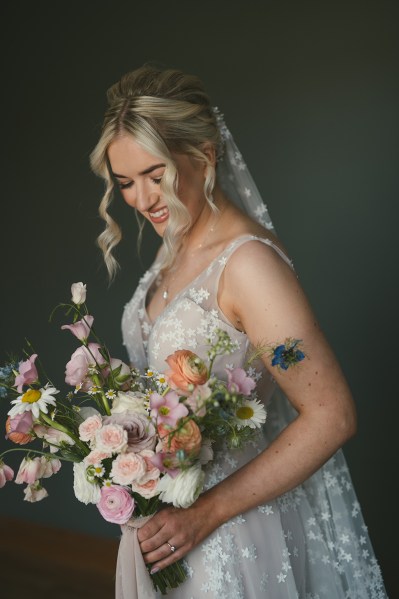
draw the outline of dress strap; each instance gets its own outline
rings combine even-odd
[[[227,246],[223,252],[216,258],[204,274],[206,276],[201,280],[201,284],[210,291],[209,298],[204,304],[208,310],[216,310],[220,318],[230,326],[235,327],[227,318],[222,311],[218,303],[218,293],[220,278],[227,264],[229,259],[237,249],[245,243],[252,241],[258,241],[273,248],[285,263],[294,271],[292,262],[286,254],[270,239],[257,236],[251,234],[247,234],[237,238]]]
[[[251,234],[247,234],[239,237],[232,242],[226,249],[223,253],[222,267],[220,270],[222,271],[228,260],[233,253],[240,247],[245,243],[249,241],[259,241],[265,244],[274,249],[283,260],[294,270],[293,264],[289,257],[270,239],[257,236]]]

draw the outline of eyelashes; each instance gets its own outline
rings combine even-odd
[[[119,187],[121,190],[128,189],[132,187],[134,182],[132,180],[131,182],[125,183],[119,183]],[[160,178],[153,178],[151,179],[154,184],[158,185],[161,183],[162,179],[162,177],[158,177]]]

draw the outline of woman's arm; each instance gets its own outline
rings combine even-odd
[[[271,360],[268,354],[263,355],[265,364],[298,413],[298,417],[286,427],[274,442],[256,458],[201,496],[192,507],[185,510],[170,508],[162,511],[140,530],[139,537],[146,560],[156,567],[163,567],[181,557],[223,523],[238,514],[277,497],[300,484],[319,468],[355,431],[356,424],[355,409],[350,391],[337,361],[320,328],[294,273],[273,249],[255,240],[242,245],[231,257],[223,274],[221,305],[225,312],[232,315],[244,330],[254,345],[278,345],[288,338],[301,339],[306,358],[284,371],[271,366]],[[163,545],[167,540],[179,549],[172,555],[168,555],[168,545]]]

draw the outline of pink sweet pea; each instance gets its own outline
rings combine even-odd
[[[89,336],[92,326],[94,319],[94,317],[90,315],[86,315],[83,319],[73,324],[69,325],[65,325],[61,326],[61,330],[67,329],[71,331],[73,335],[79,339],[80,341],[85,342]]]
[[[118,524],[125,524],[130,518],[134,510],[135,503],[131,495],[124,487],[112,485],[108,487],[105,486],[101,488],[101,496],[100,500],[97,504],[97,507],[104,519],[110,522]]]
[[[113,376],[113,379],[119,388],[129,388],[129,383],[132,376],[130,367],[120,360],[121,359],[111,358],[110,363],[111,368]]]
[[[21,484],[23,483],[32,484],[41,477],[43,468],[41,458],[37,457],[32,459],[30,458],[24,458],[21,463],[14,483]]]
[[[36,367],[34,363],[37,357],[37,354],[34,354],[26,360],[20,363],[19,368],[19,373],[16,377],[14,385],[17,386],[17,391],[22,394],[23,385],[28,385],[38,380],[38,373]]]
[[[55,453],[58,451],[62,444],[74,445],[75,443],[71,437],[65,433],[56,429],[42,425],[36,424],[33,428],[34,433],[38,438],[42,439],[49,444],[51,453]]]
[[[27,486],[24,490],[25,495],[24,500],[30,502],[36,502],[40,501],[48,496],[47,491],[40,484],[38,480],[36,482]]]
[[[81,282],[77,282],[72,284],[71,287],[72,298],[72,302],[76,304],[76,305],[80,305],[86,301],[86,285]]]
[[[43,478],[48,478],[55,474],[60,470],[61,466],[61,461],[56,458],[47,458],[47,456],[41,456],[41,463],[42,467],[41,476]]]
[[[65,380],[68,385],[76,386],[82,383],[84,385],[82,390],[87,390],[91,385],[90,381],[86,381],[89,365],[92,365],[96,366],[96,362],[102,368],[105,364],[104,358],[101,355],[99,350],[101,346],[96,343],[89,343],[87,347],[80,346],[72,355],[71,360],[66,364]]]
[[[188,410],[186,406],[179,402],[179,397],[176,392],[170,391],[164,396],[157,393],[152,393],[150,397],[151,417],[158,422],[164,423],[174,427],[179,419],[188,415]]]
[[[226,369],[228,376],[228,382],[227,387],[230,393],[240,393],[246,396],[249,396],[256,385],[255,381],[247,375],[244,369],[240,368],[235,368],[232,370]]]
[[[14,475],[14,471],[7,465],[4,462],[0,461],[0,488],[4,487],[7,481],[11,481],[13,479]]]

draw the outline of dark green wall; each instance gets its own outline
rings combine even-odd
[[[276,228],[288,249],[320,321],[337,354],[352,387],[359,413],[359,432],[345,449],[363,511],[388,585],[394,585],[396,503],[396,443],[398,423],[397,353],[398,165],[398,2],[197,2],[114,2],[10,2],[2,4],[2,130],[1,240],[2,244],[1,351],[19,350],[28,335],[56,381],[62,381],[64,366],[75,346],[71,336],[46,322],[50,311],[58,301],[68,300],[70,283],[81,280],[87,283],[91,310],[114,355],[123,356],[120,332],[120,314],[145,266],[151,262],[155,249],[155,235],[147,230],[140,265],[135,252],[135,214],[118,201],[114,212],[123,223],[125,238],[118,255],[124,268],[110,290],[94,240],[102,227],[96,212],[103,185],[89,171],[88,156],[96,141],[105,105],[105,90],[124,73],[150,59],[197,74],[203,79],[215,105],[220,107],[269,206]],[[94,507],[85,507],[74,499],[68,465],[62,473],[47,482],[51,498],[34,506],[22,502],[22,488],[10,485],[0,491],[0,513],[116,537],[117,529],[101,520]],[[8,408],[0,405],[2,418]]]

